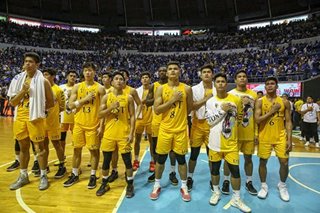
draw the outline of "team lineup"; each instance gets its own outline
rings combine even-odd
[[[13,131],[16,144],[20,149],[20,173],[18,179],[9,186],[11,190],[19,189],[30,182],[27,170],[30,158],[29,148],[32,143],[38,166],[32,169],[35,175],[40,176],[39,190],[49,189],[48,170],[49,140],[56,151],[58,170],[54,177],[58,180],[66,175],[65,159],[66,137],[69,130],[72,134],[73,156],[71,174],[63,184],[64,187],[70,187],[79,182],[82,148],[86,147],[90,152],[91,172],[87,187],[94,190],[97,186],[97,171],[99,167],[100,154],[102,154],[101,184],[96,192],[96,196],[102,196],[111,190],[110,183],[119,177],[117,168],[119,152],[125,166],[126,190],[126,197],[131,198],[135,196],[133,172],[140,168],[139,156],[141,138],[145,132],[149,141],[151,158],[148,170],[153,173],[145,180],[154,183],[149,196],[150,200],[157,200],[161,193],[161,180],[168,154],[171,164],[169,178],[172,185],[179,185],[178,174],[181,182],[180,193],[183,201],[191,201],[191,192],[195,183],[192,176],[198,175],[196,171],[197,160],[202,146],[205,146],[208,159],[208,171],[211,175],[210,184],[212,193],[208,201],[213,206],[217,205],[223,194],[230,194],[230,184],[232,191],[231,205],[243,212],[251,212],[251,208],[240,197],[241,182],[239,161],[241,161],[239,152],[243,152],[246,180],[245,189],[252,195],[264,200],[268,197],[267,172],[267,164],[273,149],[279,161],[279,182],[277,186],[281,200],[288,202],[290,198],[286,184],[289,171],[289,154],[292,148],[292,134],[291,107],[289,101],[277,96],[278,78],[271,76],[265,79],[265,97],[247,88],[248,79],[246,71],[240,69],[234,76],[236,88],[227,93],[227,76],[223,73],[214,73],[211,64],[204,64],[200,69],[201,83],[191,87],[179,81],[181,72],[179,62],[172,61],[158,69],[159,80],[151,85],[151,74],[144,71],[140,77],[142,86],[136,89],[128,86],[129,72],[123,68],[112,73],[107,72],[102,74],[102,85],[95,81],[97,66],[91,62],[85,62],[82,68],[83,79],[77,84],[78,72],[70,70],[66,75],[67,83],[59,86],[54,83],[56,71],[50,68],[39,70],[41,58],[35,53],[29,52],[24,54],[24,62],[21,73],[15,76],[10,85],[8,92],[10,102],[15,108],[15,114]],[[258,169],[261,183],[259,189],[255,189],[252,176],[254,167],[252,158],[256,145],[258,149],[259,165],[254,166]],[[223,183],[220,187],[220,168],[223,159]],[[192,126],[188,124],[188,116],[191,116]],[[186,155],[190,149],[190,157],[187,162]]]

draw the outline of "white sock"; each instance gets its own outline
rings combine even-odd
[[[236,200],[240,199],[240,190],[233,190],[233,198],[238,199]]]
[[[27,176],[28,176],[27,169],[20,169],[20,174]]]
[[[252,176],[247,176],[247,180],[246,181],[247,183],[251,181],[252,181]]]
[[[19,163],[20,161],[20,156],[18,155],[16,155],[15,158]]]
[[[219,192],[220,191],[219,186],[220,185],[213,185],[213,189],[215,192]]]
[[[139,161],[137,160],[139,160],[139,155],[135,155],[135,160]]]
[[[182,186],[181,184],[181,188],[187,188],[187,184],[186,186],[187,181],[185,180],[181,180]]]
[[[175,172],[175,166],[173,166],[171,165],[170,169],[170,173]]]
[[[129,181],[134,179],[134,177],[132,175],[131,177],[127,176],[127,180]]]
[[[96,170],[91,170],[91,175],[96,175]]]
[[[44,170],[40,170],[40,174],[41,178],[42,176],[46,176],[47,174],[47,170],[45,168]]]
[[[72,168],[72,173],[76,176],[80,175],[79,174],[79,171],[78,173],[79,169],[77,168]]]
[[[192,178],[193,177],[193,173],[189,173],[188,171],[187,176],[188,177]]]
[[[39,160],[37,159],[37,155],[34,155],[34,161],[35,161]]]
[[[264,188],[268,187],[266,183],[267,182],[262,182],[261,185],[262,188]]]
[[[228,176],[224,176],[224,180],[226,180],[230,181],[230,175]]]
[[[155,182],[154,187],[156,188],[161,187],[160,184],[160,180],[162,179],[155,179]]]
[[[107,179],[109,177],[107,176],[102,176],[102,179]]]
[[[280,186],[285,187],[286,185],[286,183],[281,181],[279,183]]]
[[[117,168],[113,168],[112,171],[113,169],[116,173],[117,172]]]

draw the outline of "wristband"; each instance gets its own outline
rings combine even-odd
[[[74,102],[76,108],[77,108],[81,105],[80,104],[78,100]]]

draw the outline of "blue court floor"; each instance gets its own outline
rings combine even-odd
[[[148,183],[147,179],[150,174],[148,169],[150,158],[150,154],[148,150],[135,177],[135,197],[131,199],[123,198],[119,203],[119,207],[115,210],[118,212],[142,213],[143,212],[157,213],[198,212],[241,212],[228,204],[232,195],[222,195],[220,202],[215,206],[209,205],[209,200],[212,193],[209,187],[209,183],[210,177],[206,154],[202,152],[199,156],[198,162],[194,176],[194,185],[191,193],[192,201],[187,203],[182,200],[179,192],[181,181],[178,186],[171,186],[169,179],[169,158],[167,161],[166,167],[161,181],[162,189],[159,199],[155,201],[149,200],[149,195],[153,187],[153,183]],[[279,181],[279,165],[276,157],[271,157],[268,163],[268,170],[267,183],[269,187],[269,195],[264,201],[247,193],[244,187],[245,179],[245,175],[243,169],[243,160],[241,160],[241,175],[242,179],[241,196],[243,200],[252,210],[252,212],[267,213],[290,213],[295,212],[299,213],[320,212],[320,157],[291,157],[289,162],[290,168],[290,173],[287,182],[288,188],[290,195],[290,202],[284,202],[280,199],[277,184]],[[257,156],[253,156],[254,166],[253,182],[258,191],[260,188],[260,182],[258,174],[258,160]],[[221,184],[223,181],[223,176],[221,176]],[[219,175],[223,174],[222,169]]]

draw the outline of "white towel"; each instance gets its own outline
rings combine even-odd
[[[205,89],[203,83],[203,81],[200,82],[200,83],[192,87],[193,95],[193,101],[199,101],[204,98],[205,94]],[[204,105],[197,110],[195,110],[196,115],[198,119],[205,119],[205,115],[206,109],[205,105]],[[214,97],[216,94],[216,90],[213,84],[212,85],[212,93]]]
[[[44,79],[43,75],[41,71],[37,70],[32,79],[30,85],[30,94],[29,115],[29,120],[31,121],[35,120],[39,118],[44,118],[46,117],[45,112],[45,94]],[[14,77],[11,83],[7,94],[10,98],[14,97],[17,93],[21,91],[26,78],[27,73],[26,72],[22,72]],[[15,118],[16,120],[17,110],[17,105],[15,108]],[[23,100],[22,98],[21,103]]]
[[[140,100],[141,101],[142,101],[143,95],[143,86],[139,86],[141,87],[137,88],[137,93]],[[142,110],[138,117],[136,114],[136,116],[137,118],[142,119]],[[135,102],[135,111],[137,108],[137,106]]]

